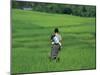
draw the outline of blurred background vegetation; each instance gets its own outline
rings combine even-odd
[[[95,13],[96,9],[96,6],[82,5],[78,5],[64,4],[60,4],[60,5],[56,3],[48,3],[34,2],[30,2],[16,1],[12,1],[12,8],[22,9],[25,8],[32,8],[32,10],[37,11],[50,13],[65,14],[73,15],[77,16],[86,17],[95,17],[96,15],[96,11]]]

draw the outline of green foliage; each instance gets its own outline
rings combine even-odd
[[[58,14],[50,14],[32,11],[27,11],[23,10],[13,9],[12,12],[12,61],[11,65],[12,69],[12,73],[20,73],[39,72],[55,71],[72,70],[78,70],[91,69],[95,69],[96,67],[96,52],[95,47],[96,49],[95,42],[95,18],[78,17],[76,16],[68,15],[62,14],[64,15]],[[60,53],[59,52],[60,62],[55,63],[57,62],[54,61],[50,62],[48,58],[51,51],[51,47],[50,36],[53,31],[55,27],[58,27],[62,36],[63,40],[62,41],[62,49]]]
[[[78,16],[87,17],[96,17],[96,7],[94,6],[82,5],[78,5],[64,4],[50,3],[46,3],[32,2],[25,2],[21,1],[23,2],[19,1],[12,1],[12,7],[15,8],[20,8],[20,9],[26,6],[31,6],[33,9],[33,11],[39,11],[43,12],[52,13],[67,14],[70,14]]]

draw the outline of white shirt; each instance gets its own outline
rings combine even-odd
[[[61,45],[60,41],[62,40],[61,36],[59,34],[55,34],[55,37],[53,38],[54,42],[52,42],[52,44],[57,43],[59,43],[60,47]]]
[[[56,36],[53,38],[55,43],[59,43],[59,38]]]

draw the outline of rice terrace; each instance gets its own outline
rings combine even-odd
[[[37,11],[32,11],[17,9],[12,9],[12,61],[11,65],[12,69],[12,73],[21,73],[42,72],[61,71],[78,70],[95,69],[96,67],[96,29],[96,18],[94,17],[83,17],[72,15],[65,14],[49,13]],[[60,61],[56,63],[57,62],[50,62],[48,58],[49,54],[50,54],[51,48],[50,36],[53,31],[55,27],[58,27],[60,32],[62,36],[62,48],[59,54],[60,58]]]

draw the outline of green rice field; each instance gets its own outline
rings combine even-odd
[[[96,67],[96,29],[95,31],[96,27],[95,19],[97,18],[82,17],[69,15],[61,14],[57,14],[47,13],[32,11],[22,10],[16,9],[12,9],[12,54],[11,63],[12,73],[25,73],[44,72],[63,71],[78,70],[82,70],[95,69]],[[52,61],[50,62],[48,58],[50,54],[51,50],[51,46],[50,37],[55,27],[58,27],[61,35],[62,35],[62,48],[59,54],[60,60],[59,62]]]

